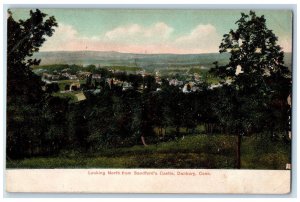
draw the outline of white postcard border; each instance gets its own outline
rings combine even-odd
[[[6,192],[41,193],[189,193],[187,194],[198,193],[215,194],[219,193],[228,194],[290,194],[291,170],[242,170],[232,169],[228,170],[224,169],[6,169]]]

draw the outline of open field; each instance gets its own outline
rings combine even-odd
[[[7,160],[7,168],[212,168],[222,168],[229,169],[234,168],[235,160],[236,137],[227,135],[194,135],[183,138],[176,140],[167,142],[163,142],[145,147],[140,145],[125,148],[113,149],[108,148],[97,153],[81,154],[77,152],[68,152],[62,153],[58,156],[46,157],[38,157],[20,160]],[[251,137],[244,137],[242,141],[241,162],[242,169],[285,169],[286,163],[290,162],[290,143],[285,143],[282,141],[271,141],[268,136],[253,136]]]
[[[52,94],[53,96],[63,98],[69,98],[69,103],[72,103],[77,102],[81,100],[84,100],[85,98],[85,97],[82,91],[74,91],[70,92],[67,92],[63,93],[57,92]]]

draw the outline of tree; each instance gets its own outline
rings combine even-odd
[[[70,85],[68,84],[66,84],[64,88],[65,91],[69,91],[70,89]]]
[[[40,62],[40,60],[30,58],[33,54],[35,52],[39,51],[39,47],[46,41],[45,36],[52,36],[54,31],[53,27],[57,27],[56,19],[52,16],[45,20],[44,19],[47,15],[43,13],[38,9],[34,12],[30,10],[30,16],[27,20],[23,20],[15,21],[10,10],[8,12],[9,15],[7,23],[7,37],[8,35],[7,44],[7,74],[8,76],[7,85],[8,103],[12,95],[17,95],[27,96],[27,100],[34,101],[34,99],[41,99],[37,96],[41,96],[41,89],[42,83],[39,77],[32,72],[30,68],[34,65],[38,65]]]
[[[58,83],[49,83],[51,84],[47,84],[46,87],[46,92],[50,94],[54,92],[58,92],[59,91],[59,87]]]
[[[185,94],[180,91],[179,87],[170,85],[168,88],[164,88],[166,95],[165,107],[165,111],[164,113],[166,117],[166,122],[170,124],[167,125],[175,127],[176,132],[176,136],[180,136],[180,129],[183,125],[184,112],[185,108],[183,101],[184,96]]]
[[[45,36],[51,36],[54,31],[53,27],[57,26],[54,16],[44,19],[47,15],[38,10],[34,11],[30,11],[30,19],[15,21],[13,17],[12,12],[8,9],[7,30],[7,156],[13,158],[18,158],[38,153],[40,154],[39,149],[41,145],[42,136],[45,132],[46,118],[42,118],[44,113],[40,110],[45,106],[45,99],[49,97],[42,89],[43,83],[40,77],[33,73],[31,69],[31,65],[38,65],[40,61],[35,59],[30,58],[33,54],[33,53],[38,51],[40,46],[46,41]]]
[[[231,29],[228,34],[223,34],[223,39],[219,47],[219,53],[229,52],[230,56],[229,63],[223,66],[219,66],[217,62],[215,63],[216,67],[212,69],[213,73],[223,79],[223,84],[231,87],[227,99],[231,108],[218,113],[220,117],[229,117],[229,121],[225,122],[237,134],[237,168],[241,168],[241,158],[240,154],[242,135],[255,128],[261,123],[265,123],[268,116],[267,112],[271,105],[276,95],[280,95],[281,99],[287,93],[276,84],[279,82],[286,87],[284,89],[290,89],[290,81],[288,68],[284,66],[284,53],[281,48],[277,43],[278,38],[275,35],[266,25],[266,20],[264,16],[256,16],[255,12],[251,11],[249,14],[241,13],[241,18],[235,23],[239,26],[235,31]]]
[[[157,86],[156,87],[156,82],[155,77],[150,75],[146,75],[145,77],[144,75],[144,83],[146,87],[147,85],[147,89],[145,89],[143,90],[150,91],[155,91]]]

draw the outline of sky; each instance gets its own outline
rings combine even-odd
[[[211,53],[218,52],[218,48],[221,42],[223,34],[228,33],[230,29],[237,29],[235,22],[241,17],[241,12],[249,13],[249,10],[177,10],[171,9],[167,10],[133,9],[64,9],[55,9],[39,9],[43,12],[56,18],[59,26],[55,28],[55,32],[52,37],[48,38],[39,51],[80,51],[84,50],[95,51],[113,51],[131,53],[145,53],[149,54],[158,53],[192,54]],[[265,15],[267,27],[272,30],[278,38],[278,44],[287,52],[291,52],[292,48],[292,15],[291,11],[285,10],[254,10],[257,15]],[[11,9],[15,20],[29,18],[29,9]]]

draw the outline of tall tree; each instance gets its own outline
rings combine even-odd
[[[278,39],[272,31],[266,27],[266,20],[264,16],[258,16],[251,10],[249,14],[241,13],[241,17],[236,23],[239,27],[235,30],[230,30],[228,34],[223,34],[223,39],[219,47],[219,53],[229,52],[230,56],[229,63],[223,66],[219,66],[217,62],[215,63],[216,67],[211,71],[224,80],[224,85],[230,85],[233,90],[230,95],[231,108],[226,110],[222,113],[219,113],[220,117],[223,116],[228,117],[228,112],[231,120],[227,122],[228,126],[234,129],[237,136],[237,168],[241,168],[241,158],[240,153],[241,147],[242,135],[256,127],[261,123],[266,122],[268,108],[269,110],[275,96],[280,95],[281,98],[287,95],[288,92],[283,91],[290,88],[289,69],[283,64],[284,53],[281,48],[277,43]],[[282,89],[276,84],[279,82],[286,87]]]
[[[30,11],[30,17],[26,20],[15,21],[12,12],[8,9],[7,30],[7,157],[18,158],[30,155],[34,153],[40,153],[42,135],[44,132],[45,125],[43,124],[47,118],[42,119],[43,115],[41,110],[46,103],[43,102],[43,98],[47,95],[42,89],[43,83],[40,78],[31,71],[31,65],[38,65],[40,61],[35,59],[30,58],[33,54],[33,53],[38,51],[40,46],[46,41],[45,36],[51,36],[54,31],[53,27],[57,26],[56,20],[53,16],[45,19],[47,15],[38,10],[34,11]]]
[[[39,77],[34,74],[31,70],[31,66],[40,64],[40,60],[30,58],[33,54],[35,52],[39,51],[39,47],[44,43],[46,39],[45,36],[51,37],[54,31],[53,27],[57,27],[56,19],[52,16],[47,19],[43,19],[48,16],[37,9],[35,12],[31,10],[30,12],[30,16],[27,20],[23,20],[15,21],[12,13],[9,9],[8,12],[9,16],[7,22],[7,74],[8,76],[7,85],[8,103],[12,95],[24,95],[28,100],[32,101],[40,98],[38,97],[41,93],[41,87],[42,83]]]

